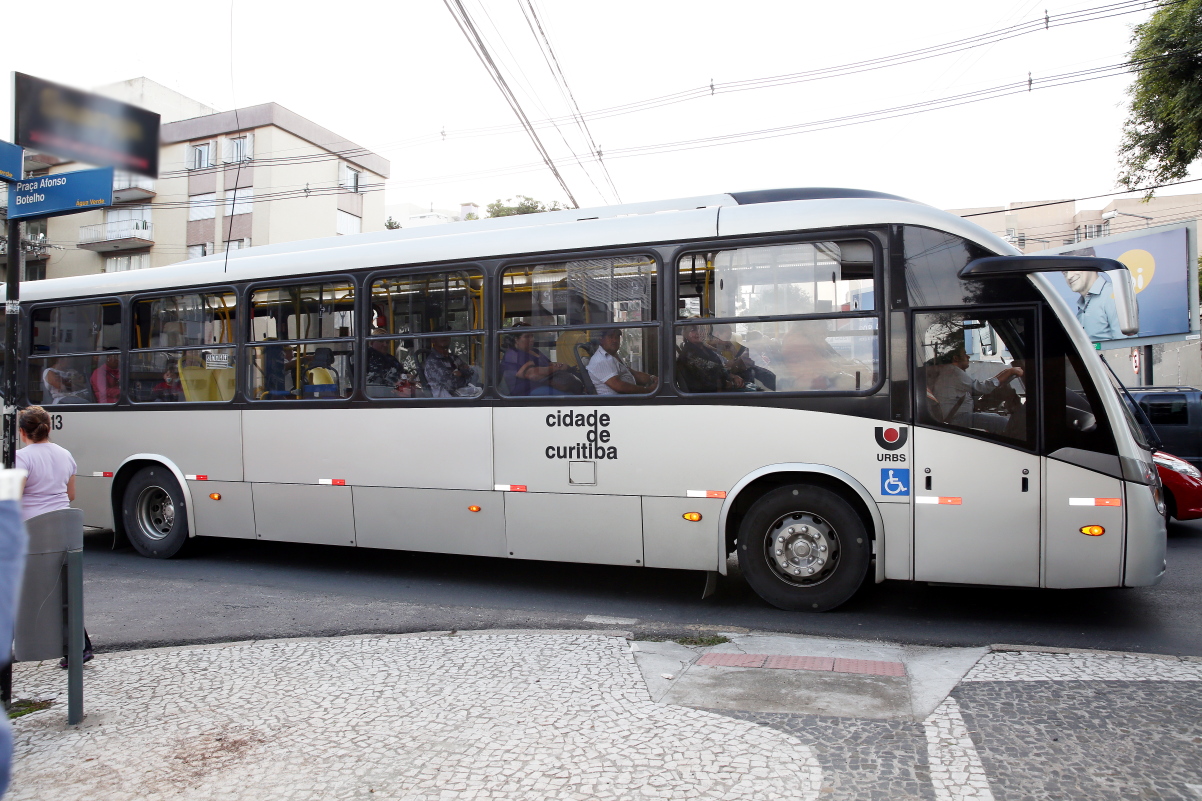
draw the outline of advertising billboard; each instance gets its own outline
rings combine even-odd
[[[18,145],[63,158],[101,166],[110,166],[154,178],[158,177],[160,115],[142,108],[19,73],[14,73],[15,119],[15,141]]]
[[[1126,344],[1135,344],[1147,337],[1182,338],[1191,333],[1191,288],[1197,285],[1190,280],[1197,270],[1190,224],[1158,227],[1145,233],[1136,232],[1091,240],[1044,252],[1115,259],[1128,267],[1134,280],[1140,325],[1139,333],[1131,337],[1124,336],[1118,327],[1116,306],[1110,279],[1105,273],[1078,271],[1048,274],[1053,284],[1073,309],[1091,341],[1117,347]]]

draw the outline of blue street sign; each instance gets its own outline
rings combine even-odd
[[[113,167],[103,168],[48,175],[14,182],[9,185],[8,215],[10,219],[40,218],[82,212],[112,205]]]
[[[23,153],[23,148],[7,142],[0,141],[0,181],[16,181],[22,175]]]

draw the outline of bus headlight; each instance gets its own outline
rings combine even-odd
[[[1163,516],[1168,511],[1164,500],[1164,495],[1162,487],[1158,485],[1150,487],[1157,511]]]

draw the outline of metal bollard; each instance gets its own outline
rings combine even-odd
[[[83,665],[82,660],[84,641],[83,612],[83,512],[77,509],[62,509],[32,517],[24,523],[29,536],[29,547],[17,616],[14,649],[15,661],[39,661],[60,658],[65,652],[68,658],[68,724],[81,723],[83,716]]]

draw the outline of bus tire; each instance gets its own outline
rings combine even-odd
[[[836,608],[851,598],[863,583],[871,560],[869,536],[861,518],[846,500],[832,490],[803,484],[778,487],[755,502],[741,522],[738,534],[739,566],[752,589],[769,604],[789,611],[826,611]]]
[[[122,514],[126,535],[133,546],[142,556],[165,559],[177,555],[188,540],[188,527],[185,500],[181,489],[172,472],[159,464],[142,468],[131,479],[125,489]]]

